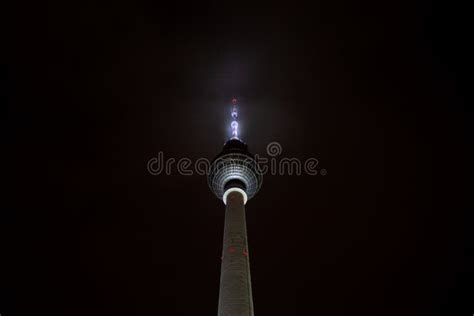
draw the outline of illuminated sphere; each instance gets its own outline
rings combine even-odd
[[[258,191],[262,184],[263,178],[262,174],[259,170],[256,162],[248,150],[248,145],[238,139],[231,139],[226,142],[222,151],[211,163],[208,178],[208,184],[211,190],[219,199],[223,199],[224,192],[231,188],[235,188],[242,189],[250,200]]]

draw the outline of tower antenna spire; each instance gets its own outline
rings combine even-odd
[[[238,114],[237,109],[237,102],[238,102],[236,98],[233,98],[232,101],[232,113],[231,111],[232,118],[231,127],[232,131],[232,135],[231,139],[239,139],[238,134],[238,127],[239,125],[237,121]]]

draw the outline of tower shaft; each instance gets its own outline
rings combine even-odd
[[[225,214],[225,220],[222,259],[219,297],[218,316],[254,316],[253,307],[248,250],[244,196],[239,192],[235,191],[228,193]]]

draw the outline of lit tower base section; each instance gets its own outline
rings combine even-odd
[[[231,139],[225,143],[223,151],[212,162],[208,180],[209,187],[218,198],[223,200],[225,207],[225,218],[220,285],[218,312],[218,316],[254,316],[251,284],[245,210],[245,205],[258,191],[262,183],[262,175],[258,171],[257,164],[249,152],[247,145],[238,138],[235,130]]]

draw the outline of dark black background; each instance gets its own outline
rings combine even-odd
[[[277,140],[283,147],[282,157],[317,158],[329,174],[325,176],[266,176],[261,191],[247,206],[253,290],[256,315],[473,315],[471,224],[466,196],[469,186],[467,173],[470,111],[467,106],[470,18],[467,8],[445,3],[325,1],[310,4],[219,2],[213,4],[157,1],[94,3],[62,1],[17,4],[4,29],[6,122],[2,123],[7,175],[11,175],[2,216],[3,262],[1,316],[19,315],[216,315],[217,307],[224,205],[212,195],[203,176],[149,175],[145,163],[163,150],[165,157],[211,158],[218,153],[228,134],[230,99],[235,95],[240,101],[242,136],[254,153],[264,154],[267,143]]]

